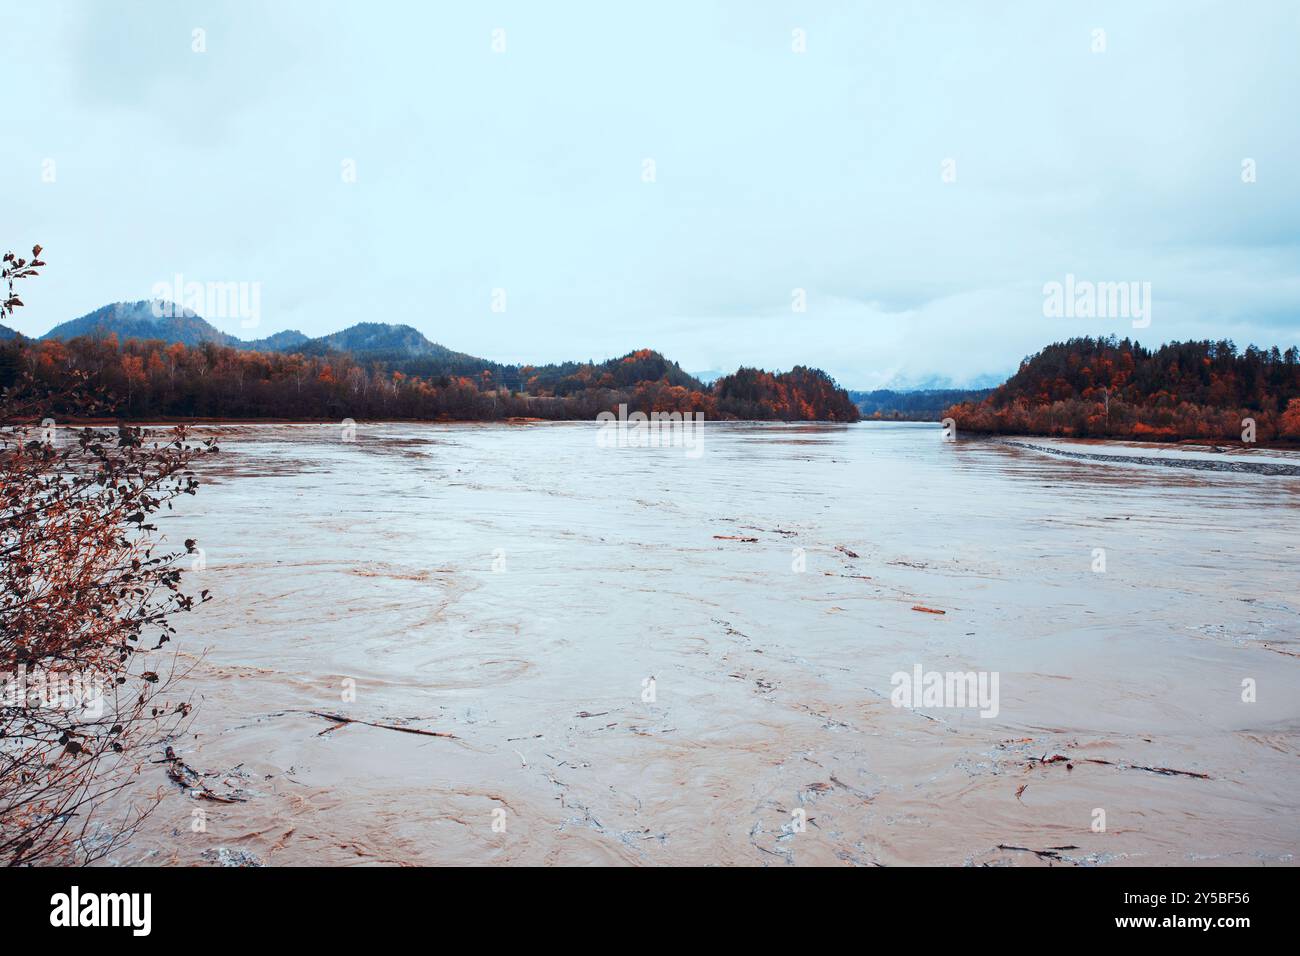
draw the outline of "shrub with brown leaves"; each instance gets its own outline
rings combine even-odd
[[[151,516],[198,488],[191,466],[196,458],[217,451],[212,441],[194,442],[180,428],[161,433],[135,427],[60,429],[44,413],[56,398],[62,408],[74,403],[89,416],[110,403],[87,382],[76,382],[59,397],[44,393],[22,378],[0,396],[0,862],[10,865],[89,862],[110,852],[130,834],[154,803],[128,803],[105,814],[105,799],[130,784],[182,726],[191,707],[175,697],[176,657],[167,646],[175,630],[170,618],[208,600],[206,591],[192,597],[181,590],[183,551],[164,550]],[[4,256],[8,297],[0,302],[0,319],[19,305],[12,280],[37,274],[40,246],[29,260]]]

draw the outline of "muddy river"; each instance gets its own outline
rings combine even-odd
[[[384,425],[220,426],[223,454],[202,465],[203,488],[159,524],[170,541],[197,538],[203,558],[187,582],[215,599],[179,621],[179,650],[196,715],[175,750],[226,803],[194,798],[151,766],[134,794],[162,793],[157,810],[108,863],[443,864],[1035,865],[1294,864],[1300,834],[1300,478],[1103,463],[988,441],[944,441],[938,425],[706,425],[696,447],[607,447],[591,423],[520,425]]]

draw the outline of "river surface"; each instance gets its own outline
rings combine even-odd
[[[203,488],[158,523],[170,541],[197,538],[203,563],[186,578],[214,600],[177,621],[185,688],[197,710],[176,751],[226,803],[194,798],[150,766],[136,791],[163,794],[138,834],[105,862],[192,865],[232,859],[271,865],[426,864],[1040,865],[1295,864],[1300,831],[1300,479],[1102,464],[979,440],[943,441],[939,426],[707,424],[698,448],[601,447],[594,423],[504,425],[359,424],[351,442],[336,425],[215,426],[223,453],[202,465]],[[953,706],[954,697],[896,707],[894,675],[917,671],[996,676],[996,707]]]

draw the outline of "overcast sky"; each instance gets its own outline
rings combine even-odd
[[[40,241],[50,267],[27,288],[14,327],[32,335],[112,301],[142,299],[178,273],[188,281],[261,283],[261,325],[250,331],[234,316],[210,320],[245,339],[293,327],[314,336],[364,320],[411,324],[437,342],[499,362],[600,358],[652,346],[692,370],[820,365],[849,387],[1006,373],[1025,355],[1068,335],[1130,333],[1147,343],[1202,336],[1286,347],[1300,340],[1300,4],[1287,0],[970,3],[499,3],[89,1],[0,5],[0,74],[9,98],[0,143],[0,247],[25,250]],[[1151,327],[1134,332],[1129,319],[1045,318],[1043,286],[1070,273],[1083,280],[1151,282]],[[795,289],[806,289],[807,311],[793,310]],[[504,290],[505,312],[492,311],[494,289]],[[1256,182],[1243,182],[1243,161],[1252,160]]]

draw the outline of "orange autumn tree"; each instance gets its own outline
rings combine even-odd
[[[1286,437],[1300,440],[1300,398],[1294,398],[1289,401],[1286,409],[1281,417],[1279,429],[1280,433]]]
[[[113,851],[151,808],[127,801],[109,812],[107,801],[162,755],[162,744],[188,716],[189,703],[173,698],[174,656],[163,650],[175,632],[170,617],[208,599],[205,592],[194,598],[181,590],[180,553],[162,551],[150,516],[198,488],[190,463],[216,450],[211,443],[193,443],[179,430],[160,436],[139,428],[59,430],[48,415],[50,408],[76,406],[83,415],[101,414],[115,404],[91,388],[86,377],[68,379],[58,393],[42,388],[30,372],[8,375],[0,399],[0,865],[83,864]],[[35,276],[43,265],[37,245],[30,260],[6,253],[3,274],[9,292],[0,305],[1,319],[23,304],[14,292],[14,281]]]

